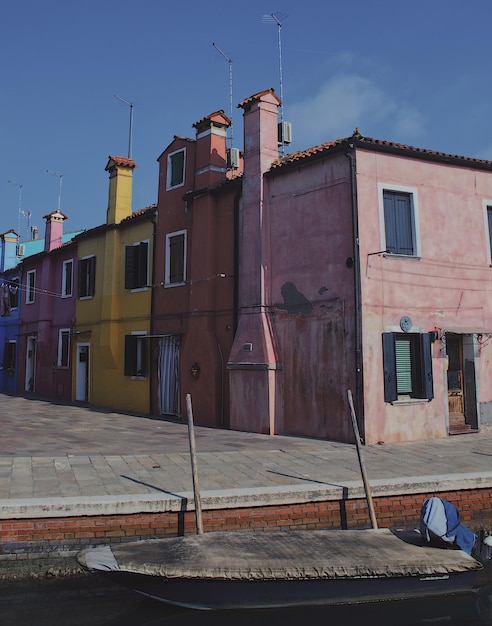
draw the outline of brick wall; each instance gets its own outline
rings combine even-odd
[[[31,555],[50,555],[71,554],[90,545],[114,543],[195,533],[195,514],[191,512],[142,514],[12,520],[0,521],[0,560],[27,558]],[[299,503],[287,505],[202,511],[204,531],[274,528],[368,528],[370,524],[367,505],[365,499]],[[456,505],[460,512],[462,522],[474,531],[484,528],[492,529],[492,488],[448,492],[401,495],[374,498],[374,505],[379,528],[412,529],[418,527],[420,511],[423,500],[427,497],[438,495]]]

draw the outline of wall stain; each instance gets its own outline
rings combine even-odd
[[[291,314],[301,313],[304,314],[310,314],[313,310],[313,306],[309,300],[302,294],[292,282],[287,282],[282,285],[281,290],[281,294],[285,304],[277,306],[279,309],[284,310]]]

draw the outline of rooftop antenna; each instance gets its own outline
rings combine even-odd
[[[230,101],[230,116],[231,124],[229,130],[229,136],[230,148],[234,147],[233,146],[233,85],[232,64],[233,62],[216,43],[212,43],[213,47],[218,51],[229,64],[229,79]]]
[[[284,152],[284,146],[286,143],[290,143],[290,129],[289,132],[289,136],[288,140],[284,140],[284,124],[283,101],[283,81],[282,58],[281,30],[282,26],[282,20],[286,15],[279,13],[272,13],[269,15],[263,15],[262,22],[267,23],[272,23],[276,24],[278,31],[278,44],[279,66],[279,76],[280,98],[281,102],[280,107],[280,129],[282,141],[279,141],[281,153],[282,155]]]
[[[32,215],[32,212],[29,210],[22,210],[22,214],[26,219],[27,217],[27,234],[26,239],[30,238],[29,237],[30,229],[30,219]]]
[[[22,191],[23,185],[11,180],[7,182],[19,188],[18,213],[18,238],[20,242],[21,219],[22,209],[21,210],[22,196]]]
[[[115,98],[116,98],[125,104],[130,108],[129,134],[128,143],[128,158],[133,158],[131,157],[132,151],[132,138],[133,116],[133,111],[134,103],[130,102],[115,94]]]
[[[61,212],[61,202],[62,184],[63,174],[51,171],[52,170],[47,170],[45,171],[51,175],[56,176],[59,178],[59,185],[58,204],[58,211]]]

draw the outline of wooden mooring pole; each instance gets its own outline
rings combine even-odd
[[[192,471],[193,487],[195,508],[196,528],[197,534],[203,534],[203,528],[201,502],[199,487],[196,453],[193,416],[191,396],[190,394],[186,394],[186,400],[188,424],[188,430],[189,440]]]
[[[356,441],[356,445],[359,463],[366,496],[372,528],[377,530],[378,526],[373,503],[363,458],[361,446],[361,440],[355,412],[351,390],[347,391],[352,423]]]

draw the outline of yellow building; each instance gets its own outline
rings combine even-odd
[[[78,253],[76,316],[74,350],[74,400],[118,410],[143,413],[150,413],[149,341],[152,292],[152,273],[156,207],[152,206],[132,213],[132,180],[135,164],[132,159],[114,156],[109,158],[106,169],[109,173],[109,194],[106,224],[86,231],[77,237]]]

